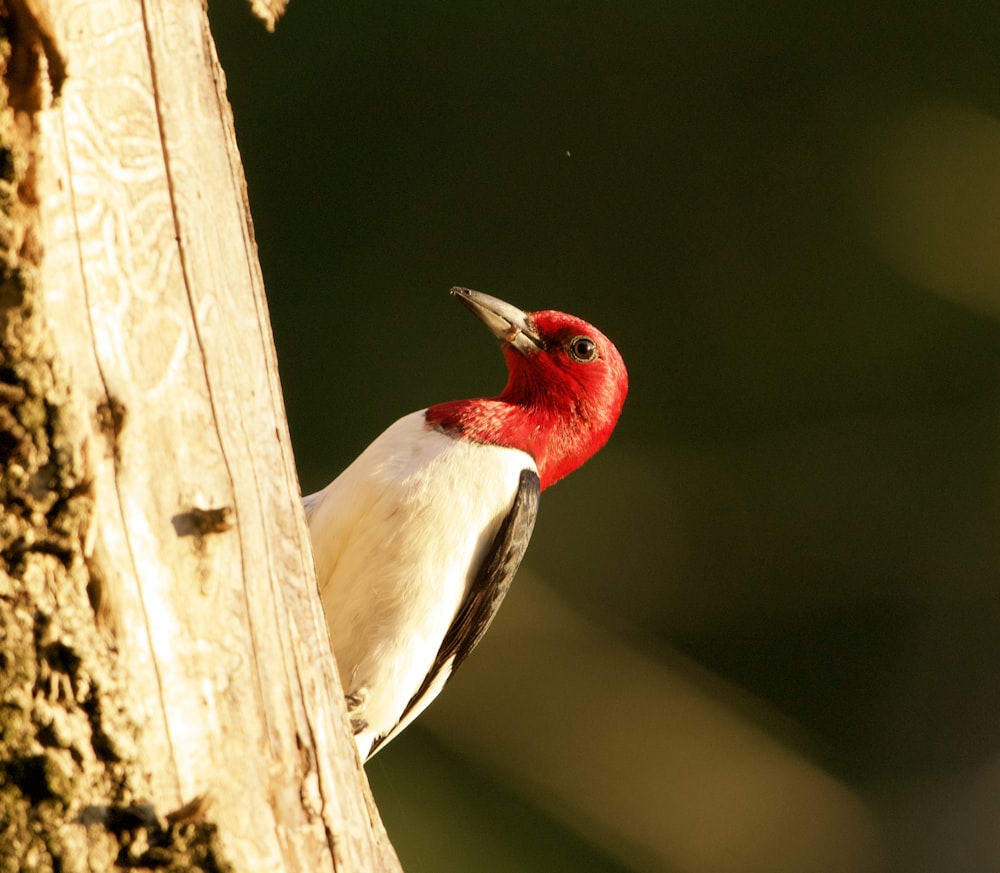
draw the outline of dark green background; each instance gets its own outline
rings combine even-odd
[[[808,754],[875,804],[883,818],[887,870],[971,873],[1000,870],[1000,799],[964,812],[962,786],[1000,769],[1000,600],[997,588],[999,323],[997,272],[981,281],[972,307],[876,252],[866,208],[888,165],[874,160],[893,125],[925,107],[954,107],[986,120],[1000,113],[1000,8],[994,3],[825,3],[379,2],[368,0],[293,0],[275,35],[268,35],[235,0],[213,0],[210,11],[234,107],[302,485],[307,492],[323,486],[395,417],[434,402],[500,390],[503,364],[489,338],[445,292],[452,283],[475,287],[529,309],[565,309],[592,321],[615,340],[629,367],[632,389],[619,429],[601,456],[546,495],[526,564],[594,619],[679,650],[774,707],[821,741]],[[409,872],[467,869],[451,835],[432,840],[407,807],[442,805],[442,835],[450,823],[486,856],[478,870],[625,870],[541,815],[514,787],[499,788],[416,727],[369,766],[391,832]],[[1000,153],[988,136],[976,159],[997,179]],[[1000,246],[1000,204],[977,247]],[[891,198],[879,215],[908,214],[907,200]]]

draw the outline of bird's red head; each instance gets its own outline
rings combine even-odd
[[[626,366],[614,345],[596,328],[575,316],[553,311],[527,313],[488,295],[462,288],[453,288],[451,292],[465,303],[502,342],[509,373],[507,385],[497,398],[442,403],[427,410],[429,424],[469,440],[525,450],[536,462],[543,490],[580,466],[606,443],[618,420],[628,390]]]

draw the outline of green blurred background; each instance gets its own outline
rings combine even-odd
[[[319,489],[397,416],[438,401],[499,391],[505,376],[495,342],[446,292],[451,284],[469,285],[530,309],[561,308],[592,321],[616,342],[630,369],[632,391],[613,441],[589,466],[546,493],[527,561],[492,632],[438,704],[367,767],[406,871],[574,871],[995,873],[1000,867],[1000,649],[998,424],[1000,353],[1000,9],[996,3],[504,2],[293,0],[275,35],[267,35],[237,0],[212,0],[210,12],[234,107],[303,490]]]

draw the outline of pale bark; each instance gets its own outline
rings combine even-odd
[[[0,674],[1,701],[21,714],[18,748],[0,748],[0,764],[29,804],[18,811],[11,791],[0,798],[0,870],[28,864],[18,851],[38,852],[37,868],[106,869],[118,851],[144,867],[174,851],[173,862],[193,869],[387,871],[398,869],[356,757],[318,600],[244,184],[222,77],[201,0],[52,0],[46,17],[35,1],[9,7],[10,40],[41,63],[28,72],[44,83],[45,67],[56,74],[57,100],[33,91],[11,61],[6,78],[17,113],[6,112],[5,136],[17,141],[24,167],[14,187],[24,207],[6,258],[28,278],[25,295],[5,297],[3,388],[14,448],[5,465],[0,595],[19,607],[0,614],[0,633],[25,653],[24,665]],[[52,839],[12,842],[20,817],[30,826],[33,814]],[[46,416],[32,431],[31,408]],[[66,82],[58,82],[59,57],[65,59]],[[61,550],[46,545],[59,532]],[[31,626],[40,615],[49,630]]]

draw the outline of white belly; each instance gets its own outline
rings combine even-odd
[[[530,457],[519,450],[474,444],[427,429],[423,410],[402,418],[381,435],[329,486],[306,499],[317,574],[333,647],[346,694],[358,694],[365,702],[353,715],[369,724],[358,740],[363,758],[373,740],[393,727],[430,668],[441,643],[492,540],[512,504],[522,469],[536,469]]]

